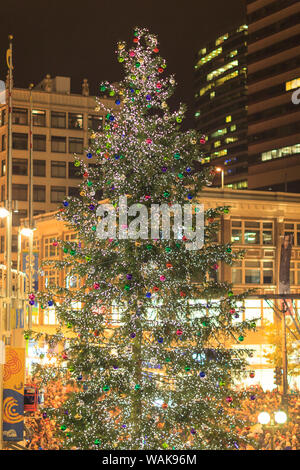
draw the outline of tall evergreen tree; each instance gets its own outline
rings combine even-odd
[[[135,28],[132,45],[127,49],[124,42],[118,44],[117,59],[125,68],[124,80],[115,85],[103,82],[99,91],[114,100],[112,108],[107,110],[104,126],[92,135],[91,144],[84,158],[75,157],[74,163],[82,175],[79,197],[67,197],[58,216],[77,233],[77,241],[56,241],[64,256],[63,260],[46,262],[63,271],[67,280],[77,281],[77,287],[50,286],[36,298],[44,309],[54,305],[60,324],[56,339],[62,340],[62,327],[71,328],[74,334],[66,343],[59,367],[66,367],[79,387],[58,410],[47,410],[48,416],[55,415],[59,433],[64,436],[66,448],[93,449],[237,449],[242,438],[238,435],[237,426],[243,426],[227,408],[239,406],[238,397],[233,387],[234,382],[244,375],[248,352],[240,347],[247,329],[254,329],[256,324],[238,319],[244,294],[234,295],[230,284],[218,280],[217,272],[220,262],[231,264],[242,255],[233,251],[230,244],[217,243],[218,221],[230,208],[221,207],[205,211],[205,244],[199,249],[187,250],[188,237],[150,238],[150,228],[147,238],[100,238],[98,230],[99,191],[102,199],[120,211],[119,197],[127,195],[129,203],[137,203],[148,209],[150,224],[152,204],[181,205],[188,204],[196,211],[195,203],[201,202],[201,188],[211,182],[211,169],[195,170],[195,162],[201,162],[201,145],[206,138],[194,130],[183,132],[180,127],[186,109],[182,104],[176,112],[170,109],[166,101],[174,93],[175,81],[173,76],[166,76],[166,63],[159,53],[157,37],[145,29]],[[116,228],[124,232],[137,215],[133,213],[125,224],[116,216]],[[136,222],[136,233],[144,233],[146,224],[141,226]]]

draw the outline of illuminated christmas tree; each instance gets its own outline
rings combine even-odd
[[[55,269],[65,270],[66,287],[51,286],[36,297],[43,309],[54,305],[60,325],[71,329],[75,334],[66,344],[61,365],[67,369],[79,387],[58,410],[47,410],[48,415],[56,417],[60,437],[65,439],[65,448],[98,449],[237,449],[244,438],[238,435],[237,426],[243,426],[227,408],[240,406],[232,384],[244,375],[248,351],[235,346],[243,341],[246,330],[255,328],[255,324],[238,320],[244,295],[234,295],[230,284],[218,281],[219,262],[231,264],[242,255],[232,252],[231,246],[217,243],[218,220],[229,207],[206,210],[205,215],[204,245],[195,249],[188,249],[190,226],[182,225],[184,232],[172,237],[162,236],[161,226],[155,237],[150,236],[150,224],[153,204],[166,208],[176,205],[191,207],[195,216],[201,201],[201,188],[210,183],[213,176],[208,168],[195,172],[195,162],[201,162],[201,147],[206,138],[194,130],[183,132],[180,128],[186,108],[181,105],[177,111],[171,111],[166,101],[174,92],[175,78],[166,74],[166,63],[159,53],[157,37],[145,29],[135,28],[132,47],[128,50],[123,42],[118,44],[117,59],[125,68],[125,78],[115,86],[105,82],[100,85],[100,92],[114,99],[114,109],[107,109],[104,126],[92,135],[91,144],[82,160],[76,155],[74,163],[81,175],[80,197],[66,197],[59,216],[77,235],[77,241],[54,241],[64,253],[64,260],[52,263]],[[128,208],[124,222],[119,203],[126,195],[131,204],[138,204],[144,214],[148,209],[149,219],[140,219]],[[114,208],[115,212],[111,228],[116,228],[118,236],[100,237],[99,223],[109,219],[108,214]],[[112,205],[99,204],[98,195],[101,191],[101,201]]]

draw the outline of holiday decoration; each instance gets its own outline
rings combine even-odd
[[[138,204],[150,210],[151,204],[188,205],[195,216],[195,202],[202,188],[213,180],[208,167],[201,167],[203,145],[207,138],[195,130],[182,131],[181,126],[185,116],[185,105],[172,112],[167,103],[174,91],[175,77],[166,75],[166,62],[160,55],[157,37],[146,29],[135,27],[129,50],[123,42],[117,45],[117,61],[124,67],[125,77],[118,84],[100,83],[100,90],[107,98],[96,103],[103,110],[104,126],[91,140],[82,161],[75,157],[75,164],[82,179],[78,197],[66,197],[58,217],[75,231],[77,241],[57,240],[62,258],[48,261],[66,277],[62,286],[49,285],[33,299],[41,305],[54,308],[61,327],[72,325],[56,368],[66,373],[76,386],[64,404],[46,412],[55,422],[66,449],[218,449],[235,449],[235,444],[247,439],[235,429],[244,425],[235,414],[219,413],[220,408],[237,402],[233,382],[245,372],[248,353],[241,348],[231,348],[229,344],[241,342],[250,326],[248,321],[235,322],[232,312],[239,313],[245,294],[235,295],[232,285],[218,281],[215,272],[222,263],[231,265],[241,257],[241,253],[228,251],[228,245],[216,243],[217,224],[212,224],[228,209],[222,206],[205,211],[205,243],[201,249],[188,250],[189,238],[185,230],[182,236],[127,237],[108,234],[107,238],[100,238],[97,227],[105,216],[98,216],[99,200],[108,202],[115,210],[114,226],[119,234],[124,233],[135,219],[129,215],[126,221],[120,220],[120,198],[126,196],[129,203]],[[196,273],[198,278],[197,285],[191,280]],[[73,278],[77,281],[76,289],[69,280]],[[63,344],[64,340],[59,329],[58,338]]]

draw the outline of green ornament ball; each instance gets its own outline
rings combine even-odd
[[[96,226],[92,226],[91,230],[92,228],[92,231],[96,231],[97,227]]]
[[[141,386],[138,384],[135,385],[135,390],[140,390]]]
[[[77,161],[74,162],[74,166],[77,167],[81,166],[80,165],[80,161],[75,160]]]
[[[97,438],[94,442],[95,445],[100,445],[100,440],[98,439]]]
[[[66,430],[66,426],[65,425],[61,425],[60,428],[62,431]]]
[[[103,386],[103,390],[104,392],[108,392],[110,389],[110,387],[106,385],[107,386]]]
[[[244,336],[240,335],[238,339],[241,343],[244,339]]]

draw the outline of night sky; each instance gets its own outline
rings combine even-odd
[[[169,73],[175,73],[178,84],[173,102],[175,106],[180,100],[188,105],[187,119],[184,127],[192,127],[194,85],[193,81],[194,67],[196,54],[200,47],[210,40],[245,21],[245,9],[244,0],[156,0],[128,0],[84,0],[80,1],[60,0],[8,0],[1,3],[0,40],[0,78],[5,80],[7,71],[5,55],[8,44],[8,34],[13,34],[14,86],[19,87],[26,87],[31,83],[38,84],[48,72],[53,77],[57,75],[71,77],[71,92],[80,93],[82,78],[88,78],[90,85],[90,94],[97,94],[98,83],[102,80],[115,81],[122,79],[122,65],[117,62],[115,52],[117,41],[123,40],[132,45],[132,33],[135,26],[146,27],[152,32],[158,35],[161,55],[166,59]]]

